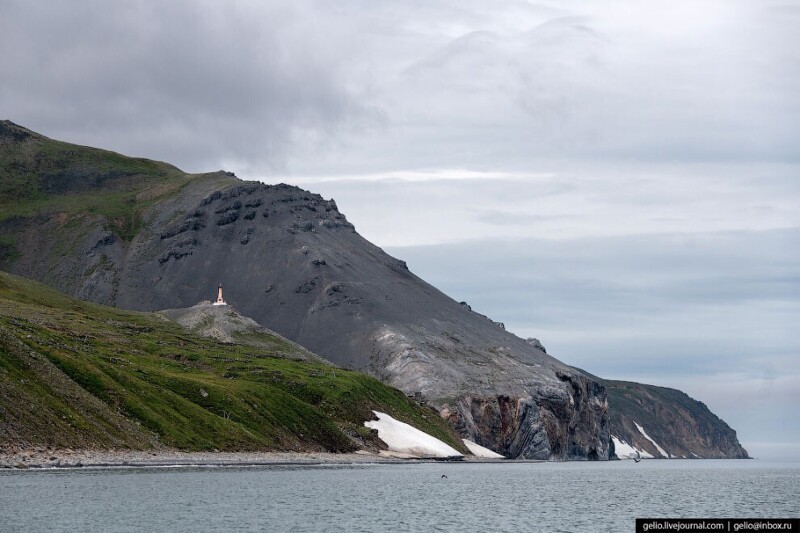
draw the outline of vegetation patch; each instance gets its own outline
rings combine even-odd
[[[320,363],[299,361],[299,348],[277,336],[255,347],[203,339],[154,314],[128,312],[75,300],[35,282],[0,272],[0,411],[0,432],[11,437],[5,445],[81,447],[144,448],[162,445],[187,450],[245,450],[352,451],[371,436],[361,428],[377,409],[421,429],[465,452],[458,436],[436,412],[415,402],[401,392],[363,374]]]
[[[15,217],[28,217],[41,213],[90,214],[104,217],[107,228],[124,241],[131,241],[143,227],[142,215],[148,208],[173,196],[190,183],[200,180],[215,181],[220,179],[218,174],[189,175],[168,164],[141,158],[131,158],[109,151],[52,140],[5,121],[0,128],[0,222]]]
[[[9,237],[2,236],[0,239],[0,265],[9,264],[19,257],[19,252],[13,239]]]

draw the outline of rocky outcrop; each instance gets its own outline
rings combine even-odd
[[[527,337],[526,342],[531,345],[545,353],[546,353],[546,349],[545,348],[538,339],[534,338],[528,338]]]
[[[178,323],[192,333],[199,336],[212,338],[224,343],[237,344],[242,344],[258,348],[268,349],[273,353],[288,359],[332,365],[332,363],[307,350],[301,346],[281,336],[275,332],[242,315],[232,305],[214,305],[209,301],[205,301],[188,308],[164,310],[159,313],[166,318]],[[286,345],[290,346],[291,350],[279,351]]]
[[[572,395],[560,388],[541,389],[536,397],[511,397],[507,396],[479,397],[462,396],[455,402],[456,410],[445,408],[442,413],[461,435],[470,435],[481,445],[509,457],[535,459],[595,460],[609,457],[609,443],[596,439],[596,435],[608,435],[607,408],[603,389],[597,383],[580,376],[561,376],[572,385]]]

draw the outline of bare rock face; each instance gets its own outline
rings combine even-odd
[[[546,353],[546,349],[545,348],[538,339],[534,338],[527,338],[526,341],[529,344],[542,351]]]
[[[589,402],[575,402],[574,396],[564,394],[563,389],[542,390],[537,398],[500,396],[475,398],[467,396],[460,397],[456,403],[457,409],[452,412],[446,408],[443,413],[459,433],[472,435],[485,446],[509,457],[546,460],[555,458],[573,460],[595,460],[607,457],[610,449],[606,443],[598,443],[594,435],[607,434],[607,406],[601,395],[593,395]],[[585,382],[574,390],[588,392]]]
[[[593,435],[608,435],[607,406],[604,388],[580,375],[557,373],[558,377],[572,389],[556,387],[538,389],[536,396],[513,397],[505,396],[474,398],[466,396],[459,399],[457,412],[447,414],[451,422],[460,432],[472,434],[484,442],[486,447],[499,450],[507,456],[531,459],[545,459],[556,458],[574,460],[596,460],[608,456],[608,445],[604,442],[598,443]]]

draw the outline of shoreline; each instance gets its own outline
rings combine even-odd
[[[197,467],[277,466],[354,465],[377,464],[405,464],[423,462],[452,462],[452,459],[428,457],[402,457],[389,453],[375,453],[367,451],[358,451],[353,453],[305,452],[187,452],[176,450],[162,449],[154,451],[120,450],[49,450],[37,449],[28,451],[0,452],[0,470],[21,470],[93,468]],[[466,457],[456,462],[503,462],[500,460],[490,460],[472,457]]]
[[[353,453],[301,452],[187,452],[175,450],[140,451],[134,450],[70,450],[26,451],[7,453],[0,453],[0,469],[14,469],[18,470],[96,467],[148,467],[259,466],[343,464],[354,464],[404,462],[400,459],[383,456],[369,452]]]
[[[309,452],[220,452],[216,451],[198,452],[189,452],[172,449],[158,449],[154,451],[71,449],[49,450],[38,448],[31,450],[0,451],[0,471],[48,470],[94,468],[150,468],[191,467],[204,468],[227,467],[354,465],[441,463],[550,463],[546,460],[516,459],[492,459],[468,456],[462,458],[418,457],[386,451],[374,452],[363,450],[351,453]]]

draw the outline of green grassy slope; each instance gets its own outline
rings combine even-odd
[[[454,432],[434,411],[413,402],[402,393],[363,374],[316,363],[299,362],[282,357],[298,349],[277,337],[271,349],[221,343],[192,335],[159,315],[128,312],[75,300],[35,282],[0,272],[0,447],[54,446],[147,449],[158,445],[190,450],[313,450],[350,451],[358,447],[348,435],[369,438],[363,422],[371,417],[371,409],[386,412],[431,434],[458,449],[466,451]]]
[[[114,152],[52,140],[8,121],[0,121],[0,222],[16,217],[27,217],[44,213],[63,213],[66,219],[75,214],[101,215],[106,219],[108,228],[124,240],[130,241],[142,227],[142,213],[149,207],[174,195],[189,183],[207,181],[222,185],[235,179],[221,172],[204,174],[188,174],[169,164],[141,158],[127,157]]]

